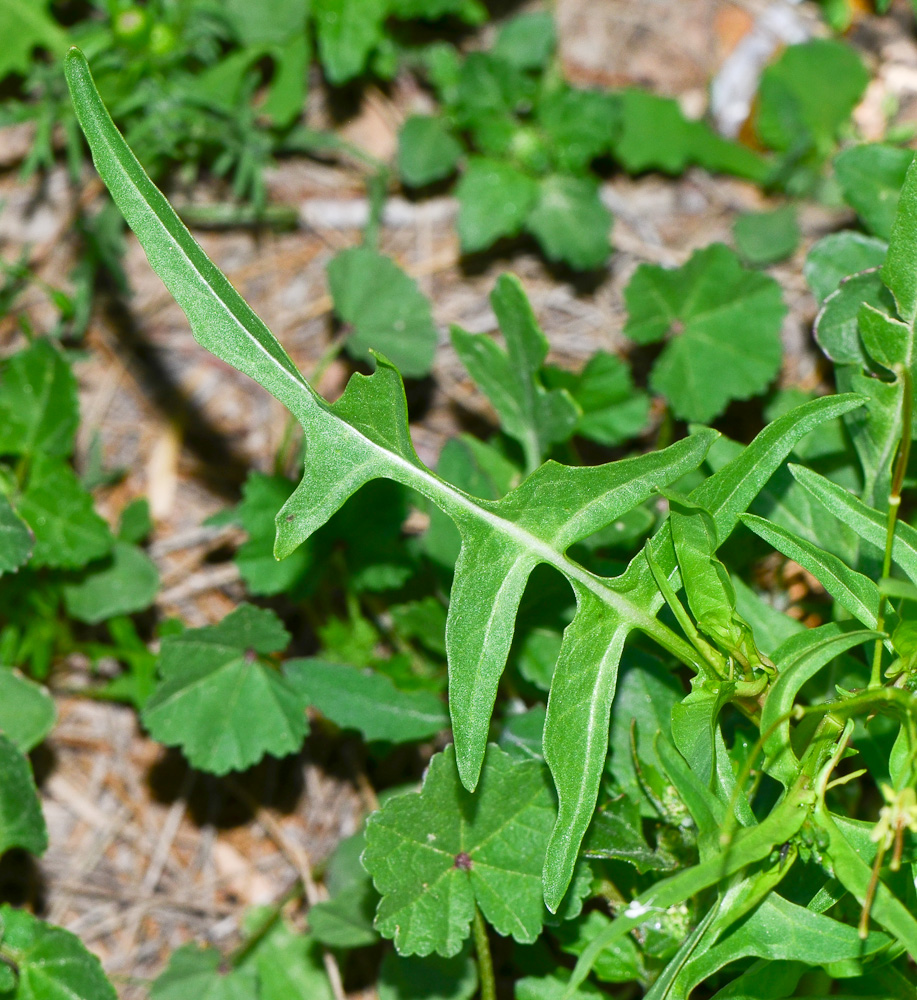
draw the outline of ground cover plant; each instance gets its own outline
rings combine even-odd
[[[380,998],[747,997],[913,997],[917,978],[914,609],[917,598],[917,535],[909,522],[917,277],[917,174],[910,151],[891,144],[837,144],[864,83],[855,69],[822,119],[787,55],[776,62],[758,122],[774,107],[770,170],[791,191],[837,187],[867,230],[834,232],[813,246],[804,273],[821,306],[814,336],[833,367],[837,393],[772,392],[763,427],[747,445],[710,426],[734,403],[764,394],[779,372],[782,295],[755,246],[795,246],[792,213],[745,218],[733,249],[714,243],[677,268],[640,264],[625,290],[626,338],[655,348],[642,381],[621,357],[598,351],[576,372],[548,363],[549,344],[518,276],[499,276],[490,295],[501,337],[452,328],[452,348],[499,423],[492,436],[449,440],[434,471],[421,462],[411,440],[403,378],[427,375],[437,340],[429,303],[414,282],[378,249],[375,217],[361,246],[337,253],[328,269],[334,309],[348,327],[335,344],[363,364],[334,403],[323,398],[191,236],[110,119],[82,52],[71,50],[65,66],[74,108],[99,174],[202,345],[276,395],[302,428],[301,474],[251,472],[238,502],[213,519],[246,532],[235,558],[251,599],[206,627],[161,622],[151,650],[136,616],[153,602],[159,581],[143,546],[151,524],[143,501],[121,510],[117,532],[97,513],[93,490],[117,473],[97,465],[78,476],[71,463],[79,417],[70,359],[79,342],[72,303],[60,298],[61,322],[3,361],[0,387],[0,851],[44,852],[48,839],[28,756],[55,724],[47,689],[57,659],[73,651],[122,662],[118,678],[97,678],[89,693],[133,703],[147,732],[203,772],[222,777],[298,751],[311,729],[359,733],[369,758],[424,744],[433,752],[421,782],[385,788],[361,832],[341,843],[322,875],[330,898],[316,903],[304,881],[273,906],[251,911],[234,950],[191,944],[178,949],[149,991],[152,999],[342,997],[344,985],[371,981]],[[0,909],[0,999],[116,996],[98,962],[75,936],[7,904]],[[511,21],[480,61],[441,53],[433,67],[525,80],[535,112],[507,105],[502,138],[524,148],[550,99],[628,108],[637,92],[603,103],[547,76],[552,34],[544,17]],[[805,627],[756,584],[755,565],[777,552],[810,574],[821,624]],[[461,189],[494,140],[442,89],[443,114],[418,126],[462,159]],[[577,146],[565,138],[540,166],[522,165],[536,184],[597,192],[591,157],[572,166],[549,158]],[[601,264],[589,231],[572,260],[527,216],[546,253],[579,267]],[[669,106],[646,101],[677,129],[740,157]],[[834,41],[816,57],[852,62]],[[404,534],[410,513],[422,515],[423,530]],[[673,172],[695,156],[675,147]],[[314,642],[303,656],[303,620]]]

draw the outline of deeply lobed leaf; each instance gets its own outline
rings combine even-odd
[[[77,108],[100,172],[156,268],[188,315],[199,342],[256,379],[290,408],[306,429],[306,465],[302,482],[278,516],[276,554],[284,557],[326,521],[361,485],[377,477],[392,478],[431,500],[457,524],[463,543],[452,592],[447,629],[451,708],[459,773],[466,788],[474,788],[484,755],[490,714],[512,636],[516,610],[530,571],[541,562],[558,569],[574,589],[578,610],[564,637],[549,700],[544,747],[558,790],[559,814],[547,851],[544,873],[545,898],[551,910],[558,907],[570,883],[580,843],[594,809],[608,741],[608,722],[621,649],[630,630],[641,629],[687,662],[694,662],[693,649],[655,618],[661,602],[646,560],[639,555],[620,578],[602,580],[567,557],[566,548],[648,499],[654,488],[673,482],[700,463],[714,435],[703,431],[661,452],[593,468],[569,468],[550,462],[499,501],[483,501],[451,486],[422,465],[413,448],[407,424],[404,392],[397,371],[380,356],[374,376],[353,375],[342,397],[332,405],[320,399],[297,372],[285,352],[198,247],[125,146],[96,94],[84,58],[71,52],[67,67]],[[860,397],[849,395],[812,401],[773,423],[734,461],[704,483],[692,497],[711,512],[720,542],[729,536],[738,517],[804,433],[861,403]],[[667,575],[676,573],[666,528],[650,545]],[[536,343],[521,345],[520,361],[531,369]]]

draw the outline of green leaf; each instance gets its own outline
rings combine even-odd
[[[140,497],[130,502],[121,512],[118,533],[118,539],[123,542],[136,545],[141,544],[153,532],[153,524],[150,512],[149,502],[146,498]]]
[[[64,66],[78,118],[89,142],[97,169],[132,229],[139,228],[164,283],[188,316],[195,338],[212,353],[256,380],[267,380],[278,398],[297,415],[303,408],[302,390],[307,384],[285,351],[229,282],[199,248],[160,192],[150,181],[116,129],[98,95],[83,54],[71,48]],[[315,398],[307,388],[309,399]]]
[[[358,884],[371,884],[371,879],[362,864],[360,858],[365,847],[365,834],[363,828],[361,830],[339,842],[327,864],[324,875],[324,883],[333,898]]]
[[[49,0],[0,0],[0,32],[8,41],[0,61],[0,80],[15,72],[27,77],[34,64],[33,52],[37,48],[44,48],[55,56],[61,55],[66,48],[67,42],[66,34],[48,13]]]
[[[552,54],[556,44],[556,39],[554,18],[550,12],[535,12],[517,15],[502,25],[492,48],[493,55],[522,70],[537,70],[544,67]]]
[[[599,467],[572,469],[548,462],[518,487],[491,507],[497,515],[507,519],[515,526],[509,531],[466,534],[451,593],[447,632],[450,671],[450,704],[460,769],[466,786],[473,787],[499,679],[510,646],[516,610],[530,572],[551,551],[559,552],[647,497],[653,481],[677,479],[676,469],[691,467],[700,452],[705,451],[710,437],[689,439],[661,452]],[[618,625],[619,594],[594,585],[592,576],[551,560],[569,578],[577,598],[578,615],[566,631],[554,682],[588,663],[597,671],[615,670],[620,649],[609,644],[609,635]],[[610,701],[593,674],[584,672],[575,678],[572,704],[581,704],[586,688],[590,693],[588,704],[602,692],[603,714],[606,726]],[[518,532],[542,539],[541,555]],[[629,605],[624,615],[631,619],[637,608]],[[552,687],[552,702],[558,695],[558,687]]]
[[[72,453],[79,417],[76,379],[61,352],[49,339],[42,338],[34,341],[29,347],[14,354],[3,368],[0,397],[0,454],[35,455],[42,453],[47,456],[67,457]]]
[[[11,668],[0,667],[0,732],[22,752],[29,752],[43,740],[53,728],[56,717],[55,703],[46,689],[23,676],[18,671]]]
[[[845,150],[834,159],[834,170],[845,200],[857,213],[871,233],[885,240],[889,240],[898,205],[898,197],[914,155],[912,150],[876,143],[858,145]]]
[[[606,996],[591,983],[582,984],[570,993],[568,987],[569,973],[558,973],[558,974],[541,977],[528,976],[518,980],[515,986],[515,1000],[584,1000],[588,998]]]
[[[847,567],[842,561],[783,528],[755,515],[743,514],[740,518],[745,525],[787,557],[795,561],[814,576],[825,589],[838,603],[869,628],[876,628],[879,599],[879,590],[869,578]]]
[[[167,968],[153,983],[150,994],[151,1000],[187,1000],[190,996],[198,1000],[248,1000],[257,995],[255,972],[252,968],[242,968],[227,972],[221,970],[222,957],[215,948],[202,948],[190,943],[180,948],[172,954]]]
[[[398,171],[403,182],[413,187],[419,187],[447,177],[455,170],[463,152],[462,146],[450,131],[442,118],[423,115],[412,115],[402,125],[398,139]]]
[[[741,829],[733,836],[729,852],[719,851],[705,861],[681,871],[652,885],[641,893],[612,922],[607,928],[593,939],[581,955],[571,978],[571,985],[578,985],[584,980],[600,953],[634,928],[645,922],[650,914],[662,912],[726,878],[733,873],[768,857],[775,845],[784,843],[798,832],[808,814],[797,797],[791,796],[777,805],[762,822],[752,827]],[[710,909],[708,917],[716,911]]]
[[[81,573],[79,580],[65,584],[63,591],[65,607],[70,615],[78,620],[91,624],[97,624],[110,618],[143,611],[153,603],[159,588],[159,576],[155,564],[139,547],[117,540],[111,554],[102,565],[93,564]]]
[[[852,230],[844,230],[824,237],[813,245],[807,256],[803,269],[804,276],[817,301],[821,303],[837,289],[842,280],[850,275],[881,267],[887,253],[887,242]]]
[[[913,343],[913,333],[909,327],[886,312],[864,302],[859,313],[860,336],[867,353],[876,364],[884,367],[896,374],[909,367],[912,361]]]
[[[488,19],[488,11],[476,0],[390,0],[390,9],[393,16],[404,19],[414,19],[433,20],[453,15],[468,24],[481,24]]]
[[[835,517],[827,516],[823,508],[795,481],[786,468],[778,470],[750,507],[750,512],[762,516],[833,554],[849,564],[857,562],[859,549],[859,538]]]
[[[705,786],[712,787],[715,772],[716,744],[718,733],[717,721],[720,711],[734,693],[735,688],[731,682],[703,685],[695,681],[688,696],[673,708],[672,719],[672,738],[674,745],[690,766],[692,774]]]
[[[275,520],[277,513],[293,492],[294,484],[284,476],[271,476],[251,471],[242,489],[242,500],[233,514],[250,537],[237,551],[235,561],[250,593],[260,596],[271,596],[288,591],[298,594],[306,575],[315,562],[312,545],[304,545],[280,561],[274,556]]]
[[[293,36],[304,32],[311,0],[270,0],[265,4],[255,6],[245,0],[225,0],[223,8],[237,38],[243,46],[255,46],[263,44],[283,44]]]
[[[370,359],[374,350],[383,353],[408,377],[422,377],[430,371],[437,341],[430,304],[412,279],[390,258],[368,247],[354,247],[337,254],[328,265],[329,286],[337,315],[355,328],[345,343],[349,352],[359,358]]]
[[[321,948],[314,935],[294,930],[268,906],[250,912],[246,916],[246,929],[252,935],[264,926],[263,921],[273,918],[273,924],[259,940],[253,942],[250,936],[244,943],[247,948],[245,958],[231,980],[231,989],[238,992],[248,990],[237,1000],[249,1000],[256,995],[259,1000],[289,1000],[301,997],[311,1000],[333,1000],[334,995],[323,964]],[[251,976],[252,969],[257,973],[257,989]],[[224,1000],[236,1000],[234,993]],[[308,915],[311,922],[312,908]]]
[[[328,947],[346,950],[371,946],[379,940],[372,924],[378,898],[370,881],[361,882],[351,885],[336,895],[333,899],[315,904],[309,908],[309,928],[316,939]]]
[[[382,962],[378,986],[379,1000],[471,1000],[478,988],[477,966],[471,957],[469,948],[465,947],[456,957],[444,958],[435,954],[425,957],[409,956],[403,957],[392,951],[387,952]]]
[[[499,238],[519,235],[530,213],[538,201],[540,188],[537,180],[508,164],[481,157],[471,157],[456,189],[459,205],[457,226],[463,253],[473,253],[487,249]]]
[[[505,721],[499,740],[499,747],[519,760],[543,760],[542,739],[546,713],[545,707],[539,703],[526,711],[512,714]],[[559,650],[560,639],[558,635],[551,667]]]
[[[312,0],[312,9],[315,23],[320,60],[329,82],[335,85],[343,84],[364,72],[370,55],[383,38],[383,26],[388,4],[385,0]]]
[[[543,766],[536,762],[517,762],[492,744],[487,750],[481,781],[474,797],[462,788],[455,765],[455,750],[450,746],[432,759],[421,792],[396,797],[368,819],[363,861],[382,897],[376,919],[377,930],[394,940],[400,954],[454,956],[469,933],[475,904],[497,932],[527,944],[537,939],[546,913],[542,900],[541,873],[545,848],[554,820],[553,799]]]
[[[619,683],[611,715],[610,742],[610,768],[618,783],[633,800],[639,800],[640,792],[631,747],[631,729],[633,725],[638,759],[644,767],[658,770],[661,766],[656,749],[656,733],[670,734],[671,709],[684,697],[684,690],[681,684],[661,662],[645,654],[627,650],[622,660]]]
[[[770,893],[745,920],[712,947],[689,960],[677,978],[675,992],[687,996],[694,988],[728,963],[745,956],[763,957],[775,961],[802,961],[815,966],[852,959],[862,960],[887,946],[890,940],[883,934],[873,932],[861,941],[856,928],[792,903],[775,893]]]
[[[751,265],[765,265],[786,259],[794,253],[799,243],[800,232],[796,216],[796,211],[794,205],[786,205],[772,211],[757,213],[747,213],[739,216],[732,227],[738,253]]]
[[[39,567],[79,568],[108,554],[113,548],[114,540],[106,523],[95,511],[91,495],[83,489],[70,466],[58,458],[39,452],[32,459],[28,481],[17,505],[17,512],[32,530],[35,539],[31,565]]]
[[[773,658],[779,674],[768,690],[762,713],[760,728],[763,738],[763,749],[769,759],[768,772],[789,787],[798,775],[798,761],[790,736],[790,715],[799,689],[821,669],[839,655],[871,639],[880,638],[880,633],[859,629],[852,622],[842,623],[831,623],[804,631],[787,639],[774,651]]]
[[[624,861],[633,865],[638,873],[661,871],[670,871],[679,865],[674,857],[658,849],[650,849],[644,836],[640,808],[634,800],[626,796],[621,796],[597,812],[583,845],[583,853],[585,857]]]
[[[914,245],[917,234],[917,167],[913,162],[908,169],[904,185],[901,191],[898,210],[892,229],[887,257],[881,271],[882,280],[894,296],[899,317],[913,329],[917,316],[917,250]]]
[[[676,558],[689,606],[699,629],[709,637],[724,652],[752,666],[761,666],[760,657],[751,638],[750,629],[737,614],[735,592],[726,567],[714,554],[719,545],[714,520],[703,506],[668,490],[661,490],[669,501],[671,532]]]
[[[671,174],[680,174],[690,165],[696,164],[713,171],[728,173],[762,182],[770,172],[770,165],[753,151],[721,137],[703,122],[686,119],[676,100],[660,97],[642,89],[630,88],[618,94],[619,104],[620,128],[612,151],[630,174],[655,169]]]
[[[418,600],[390,607],[390,612],[399,634],[405,639],[416,639],[429,651],[444,658],[446,654],[445,641],[446,609],[443,603],[435,597],[429,596]]]
[[[279,128],[286,128],[294,124],[302,113],[305,105],[311,50],[309,37],[304,32],[293,36],[282,45],[275,47],[273,51],[274,71],[268,94],[260,108],[261,113]]]
[[[666,739],[658,736],[656,743],[662,774],[670,787],[676,790],[678,798],[687,810],[697,829],[701,862],[708,861],[722,853],[719,839],[726,817],[726,811],[723,804],[708,785],[704,783],[700,775],[693,773],[692,764]]]
[[[819,39],[788,47],[776,61],[766,68],[762,77],[758,96],[757,131],[766,145],[778,151],[788,151],[806,143],[823,157],[831,149],[840,128],[848,119],[862,96],[869,81],[869,75],[859,56],[853,48],[839,41]]]
[[[540,180],[538,199],[526,221],[526,227],[537,239],[548,259],[565,263],[579,270],[595,269],[604,264],[611,251],[609,236],[612,220],[611,214],[601,202],[597,183],[590,178],[558,174]]]
[[[859,851],[850,842],[850,823],[842,824],[840,817],[832,816],[821,802],[816,808],[814,816],[815,823],[829,836],[827,853],[831,860],[836,879],[863,905],[870,887],[873,883],[870,865],[862,858]],[[908,908],[879,879],[875,887],[875,893],[870,912],[871,917],[900,941],[911,955],[917,954],[917,922]]]
[[[640,264],[624,292],[629,315],[624,334],[641,345],[672,337],[654,366],[650,379],[651,388],[667,397],[677,417],[705,423],[719,415],[733,399],[746,399],[763,391],[778,373],[781,357],[780,327],[786,311],[778,284],[768,276],[743,269],[735,253],[720,243],[696,252],[682,268],[672,269]]]
[[[592,968],[592,975],[601,982],[618,983],[630,982],[644,978],[640,952],[633,939],[627,937],[616,940],[599,954]],[[607,929],[611,921],[600,910],[591,910],[576,921],[571,921],[554,930],[554,934],[560,938],[562,950],[568,954],[579,956],[596,937]]]
[[[115,990],[103,973],[99,960],[87,950],[76,936],[60,928],[46,924],[27,912],[4,905],[0,907],[0,926],[3,930],[2,945],[4,952],[15,965],[18,973],[18,983],[14,1000],[116,1000]]]
[[[452,343],[462,363],[497,411],[504,431],[522,446],[528,471],[533,471],[541,464],[551,444],[566,440],[572,433],[580,414],[576,406],[565,390],[547,391],[538,377],[549,348],[548,342],[536,319],[519,279],[512,275],[505,274],[500,276],[491,295],[491,301],[506,342],[504,352],[488,334],[471,334],[457,327],[452,328]]]
[[[0,732],[0,856],[12,848],[18,847],[37,855],[44,853],[48,845],[48,835],[29,761],[10,739]]]
[[[600,467],[570,469],[550,462],[500,501],[480,501],[439,479],[419,462],[409,437],[403,388],[396,372],[382,358],[373,377],[353,376],[339,401],[329,405],[314,394],[272,336],[195,243],[125,145],[101,103],[82,55],[72,52],[66,64],[75,104],[101,172],[153,263],[189,317],[194,334],[204,346],[261,382],[297,416],[306,429],[309,459],[302,483],[278,516],[277,555],[284,556],[320,527],[362,483],[385,476],[407,485],[443,509],[461,529],[464,545],[453,587],[447,638],[452,688],[452,717],[464,782],[476,784],[496,688],[511,640],[515,610],[530,570],[541,561],[557,568],[575,587],[579,613],[567,630],[554,677],[545,733],[545,754],[559,790],[559,815],[545,861],[546,902],[556,909],[569,885],[581,840],[594,810],[606,754],[608,726],[618,662],[627,634],[637,627],[691,663],[694,651],[654,617],[662,604],[647,563],[640,556],[622,577],[604,582],[561,554],[572,542],[586,538],[645,501],[655,487],[675,481],[699,463],[710,442],[710,434],[695,435],[662,452]],[[734,460],[696,489],[693,498],[712,512],[721,541],[730,536],[738,517],[804,433],[862,404],[861,395],[851,394],[815,399],[773,422]],[[666,529],[663,525],[656,558],[667,574],[675,572],[674,557],[666,557]]]
[[[594,159],[610,151],[618,125],[618,105],[613,95],[604,92],[583,90],[564,85],[553,88],[539,98],[535,111],[539,126],[549,140],[551,156],[560,171],[582,175]]]
[[[294,659],[284,663],[284,676],[305,702],[315,707],[342,728],[359,730],[365,739],[401,743],[426,739],[442,731],[450,724],[445,707],[436,695],[421,691],[411,692],[399,691],[389,679],[381,674],[316,659]]]
[[[244,98],[247,78],[252,67],[268,53],[266,47],[248,47],[232,52],[199,73],[193,79],[193,89],[191,93],[196,100],[213,107],[228,115],[234,113]]]
[[[860,338],[859,315],[865,302],[886,311],[893,307],[892,297],[883,284],[878,271],[873,270],[850,276],[825,300],[817,317],[814,330],[816,339],[823,352],[836,364],[854,364],[869,369],[870,364]]]
[[[469,54],[459,68],[452,103],[452,109],[459,125],[471,131],[479,148],[492,152],[504,152],[518,126],[513,116],[518,111],[525,111],[535,95],[535,84],[532,77],[505,60],[490,53],[477,51]]]
[[[771,606],[766,600],[738,578],[732,581],[736,592],[737,607],[743,617],[752,626],[758,648],[772,658],[775,650],[787,639],[805,630],[803,625],[788,615]]]
[[[334,995],[322,962],[320,946],[314,937],[291,931],[283,926],[284,933],[273,933],[257,951],[255,959],[259,982],[259,1000],[288,1000],[292,997],[307,997],[311,1000],[333,1000]],[[248,992],[241,1000],[249,1000],[252,994]]]
[[[880,551],[884,550],[887,530],[887,516],[868,506],[847,490],[810,469],[796,465],[790,465],[790,470],[796,480],[826,509],[848,526],[862,539],[876,547]],[[893,558],[913,582],[917,583],[917,530],[899,519],[895,526],[892,554]]]
[[[855,370],[852,366],[839,366],[835,370],[839,388],[859,392],[866,401],[862,413],[847,415],[845,423],[863,470],[862,498],[868,505],[886,504],[889,493],[892,463],[901,435],[903,393],[900,381],[889,383]]]
[[[447,441],[440,454],[437,470],[440,478],[479,499],[496,500],[506,494],[520,479],[519,469],[496,448],[468,435],[461,435]],[[448,515],[431,503],[430,508],[430,526],[424,537],[425,549],[430,558],[451,573],[461,549],[461,536],[458,529]]]
[[[618,356],[599,351],[591,357],[579,376],[549,365],[542,370],[542,380],[549,389],[566,389],[582,412],[575,429],[577,434],[604,445],[613,446],[632,440],[645,430],[649,421],[650,397],[646,392],[635,387],[629,366]]]
[[[0,493],[0,574],[14,572],[28,561],[33,547],[33,537],[27,525],[19,518],[6,497]]]
[[[243,604],[217,625],[195,629],[163,639],[159,663],[160,681],[144,708],[142,720],[154,738],[170,746],[180,746],[193,767],[219,774],[244,769],[258,762],[266,753],[279,757],[298,751],[309,730],[300,693],[277,671],[275,665],[257,656],[285,649],[290,638],[274,613]]]
[[[799,980],[809,967],[806,963],[785,963],[760,960],[753,963],[747,971],[715,994],[714,1000],[783,1000],[793,993]]]

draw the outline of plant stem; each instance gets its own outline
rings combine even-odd
[[[317,362],[315,367],[308,380],[317,393],[318,391],[318,386],[325,373],[338,356],[346,343],[347,337],[338,335],[326,349]]]
[[[369,208],[369,216],[363,238],[363,245],[377,251],[387,195],[389,177],[388,170],[380,169],[367,177],[366,183]]]
[[[305,889],[303,883],[298,879],[270,909],[266,917],[252,933],[227,958],[227,963],[232,967],[238,967],[257,947],[277,924],[281,917],[284,909],[289,903],[304,897]]]
[[[485,922],[477,906],[475,906],[473,929],[480,984],[480,1000],[496,1000],[496,986],[491,951]]]
[[[672,443],[674,432],[674,421],[669,407],[665,406],[657,433],[655,445],[656,450],[660,450]]]
[[[890,575],[896,523],[900,508],[902,488],[908,464],[911,440],[912,406],[912,382],[910,372],[907,368],[902,368],[899,373],[903,389],[902,412],[902,430],[889,495],[885,547],[881,577],[886,578]],[[876,639],[869,687],[881,686],[882,653],[883,643],[881,639]],[[877,612],[876,631],[883,631],[888,597],[881,593]]]

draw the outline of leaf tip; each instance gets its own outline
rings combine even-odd
[[[545,905],[551,914],[556,914],[564,897],[566,891],[566,887],[549,873],[546,866],[543,876],[543,894]]]
[[[77,70],[88,68],[88,63],[84,54],[80,48],[75,45],[71,45],[64,56],[65,71],[69,74]]]
[[[456,745],[456,765],[460,780],[463,786],[468,792],[472,793],[476,790],[480,777],[483,761],[483,755],[466,750],[462,751]]]

